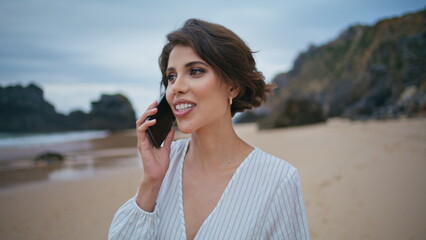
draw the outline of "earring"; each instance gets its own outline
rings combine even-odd
[[[233,100],[231,96],[229,99],[229,105],[232,105]]]

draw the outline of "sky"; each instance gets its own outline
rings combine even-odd
[[[189,18],[198,18],[223,25],[238,34],[252,50],[258,51],[255,55],[258,69],[264,73],[268,82],[278,73],[289,71],[298,54],[308,49],[309,45],[322,45],[335,38],[348,27],[355,24],[371,25],[384,18],[396,17],[406,13],[424,9],[426,5],[423,0],[308,0],[304,1],[274,0],[251,1],[253,0],[179,1],[136,1],[124,0],[120,1],[104,0],[0,0],[0,86],[35,83],[43,88],[45,98],[54,105],[57,111],[65,114],[78,109],[89,111],[91,102],[99,99],[101,94],[125,94],[129,99],[139,116],[151,102],[159,98],[161,73],[158,66],[158,61],[167,33],[177,29]]]

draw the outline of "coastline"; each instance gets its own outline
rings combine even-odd
[[[137,157],[138,155],[136,147],[136,135],[134,130],[124,130],[111,133],[106,137],[87,140],[74,141],[45,144],[6,147],[0,148],[0,188],[19,186],[19,185],[65,178],[70,179],[77,178],[88,175],[94,175],[98,172],[104,171],[108,171],[115,166],[131,166],[135,167],[139,166]],[[46,152],[53,152],[62,155],[66,161],[47,164],[44,162],[35,163],[35,157]]]
[[[401,119],[397,120],[353,122],[340,119],[331,119],[327,123],[291,128],[257,131],[255,124],[236,125],[237,134],[250,144],[258,147],[289,162],[299,170],[312,239],[421,239],[426,233],[423,222],[426,222],[426,190],[423,185],[426,181],[426,160],[426,119]],[[0,231],[3,239],[105,239],[114,213],[124,202],[135,194],[141,175],[140,165],[137,161],[134,165],[124,165],[106,168],[100,173],[57,181],[44,181],[7,188],[0,190],[0,203],[2,214],[0,218]],[[131,149],[119,138],[93,145],[98,147],[85,152],[97,152],[98,156],[112,154],[112,162],[120,155],[118,150]],[[133,144],[130,140],[127,144]]]

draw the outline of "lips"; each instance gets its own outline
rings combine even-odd
[[[180,100],[175,100],[173,101],[174,111],[174,115],[177,117],[183,117],[190,113],[196,106],[196,104],[188,100],[182,99],[178,99]]]

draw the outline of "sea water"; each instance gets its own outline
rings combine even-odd
[[[105,130],[86,130],[84,131],[76,131],[66,132],[48,133],[26,134],[20,134],[0,133],[0,148],[17,147],[30,147],[40,145],[45,145],[57,143],[71,142],[103,138],[107,137],[109,135],[109,131]]]
[[[75,179],[92,175],[103,170],[94,168],[94,159],[88,157],[84,158],[77,155],[77,161],[71,157],[66,158],[71,161],[66,161],[61,165],[55,166],[52,168],[38,167],[30,160],[37,155],[39,151],[43,152],[51,146],[60,143],[68,143],[80,141],[85,141],[104,138],[109,136],[110,132],[106,130],[86,130],[84,131],[76,131],[49,133],[25,134],[20,134],[0,133],[0,163],[3,156],[6,160],[9,153],[13,155],[17,152],[25,152],[30,151],[30,154],[34,152],[33,156],[29,157],[24,154],[24,158],[18,160],[14,160],[5,164],[0,164],[0,188],[7,186],[19,185],[36,181],[51,180],[60,180]]]

